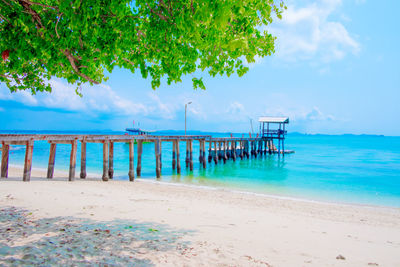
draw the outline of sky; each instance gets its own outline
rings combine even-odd
[[[281,19],[266,27],[277,38],[275,55],[257,59],[247,74],[240,78],[236,75],[211,78],[206,74],[202,74],[207,90],[193,90],[191,76],[184,77],[183,82],[169,86],[165,82],[156,90],[151,89],[150,81],[122,69],[115,70],[104,84],[93,86],[83,86],[83,98],[75,95],[75,87],[59,79],[52,79],[53,93],[40,93],[34,96],[27,92],[10,93],[5,84],[0,84],[0,130],[112,130],[119,131],[131,126],[134,120],[141,129],[156,130],[184,130],[185,103],[192,102],[187,109],[187,130],[222,132],[250,132],[252,122],[254,127],[258,127],[258,116],[289,116],[288,132],[332,134],[367,134],[400,135],[400,54],[399,50],[400,36],[400,21],[397,14],[400,9],[400,0],[324,0],[316,1],[300,0],[296,1],[286,0],[287,9]]]

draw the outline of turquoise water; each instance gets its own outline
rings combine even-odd
[[[172,144],[165,142],[162,146],[162,181],[227,188],[237,190],[316,200],[400,207],[400,137],[366,136],[345,135],[337,136],[289,134],[285,148],[297,151],[281,158],[276,155],[268,155],[261,158],[246,160],[229,161],[225,164],[219,163],[216,167],[214,163],[207,164],[207,170],[201,168],[198,161],[198,143],[194,142],[194,171],[192,172],[185,168],[185,143],[181,142],[181,158],[182,174],[178,175],[172,171],[171,163],[172,151]],[[128,145],[117,142],[114,146],[114,179],[128,180]],[[102,174],[102,144],[87,144],[87,172]],[[142,179],[155,179],[155,167],[154,144],[144,144],[142,162]],[[48,159],[49,144],[45,142],[34,142],[33,167],[46,168]],[[69,161],[70,145],[58,145],[56,155],[56,169],[68,171]],[[10,155],[10,164],[22,165],[25,151],[24,147],[14,147]],[[79,177],[80,161],[78,149],[77,162],[77,177]],[[221,137],[229,134],[216,134]]]

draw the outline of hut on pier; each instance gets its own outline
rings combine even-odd
[[[285,125],[289,123],[289,118],[287,117],[277,117],[267,116],[263,116],[259,118],[260,126],[260,137],[264,139],[272,141],[272,145],[276,151],[280,154],[281,154],[281,149],[282,147],[282,152],[285,153],[284,147],[284,143],[285,135],[288,133],[285,129]],[[275,138],[278,142],[278,148],[277,148],[273,145],[273,141]]]

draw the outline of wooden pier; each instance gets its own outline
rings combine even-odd
[[[135,177],[134,160],[134,151],[135,142],[137,147],[136,164],[136,176],[141,177],[143,145],[144,142],[153,142],[155,147],[156,177],[161,178],[162,162],[162,143],[168,142],[172,142],[172,168],[177,174],[181,174],[181,163],[180,144],[186,141],[185,166],[191,171],[193,171],[193,142],[199,142],[199,161],[201,168],[206,168],[207,162],[210,164],[213,160],[215,164],[229,160],[235,161],[239,158],[243,160],[252,157],[256,158],[268,154],[278,154],[293,153],[290,151],[278,150],[274,144],[275,136],[265,136],[247,137],[238,138],[234,137],[224,138],[214,138],[208,135],[166,136],[149,135],[145,136],[119,135],[49,135],[35,134],[31,135],[23,134],[0,134],[0,143],[2,144],[1,163],[1,177],[5,179],[8,175],[8,169],[10,145],[26,146],[25,155],[23,181],[30,181],[31,177],[32,161],[32,157],[35,141],[47,141],[50,145],[47,178],[52,179],[55,167],[56,150],[57,144],[71,144],[69,175],[69,181],[73,181],[76,176],[76,158],[78,151],[78,142],[80,142],[80,173],[79,178],[86,179],[86,143],[101,143],[103,146],[103,171],[102,180],[107,181],[113,178],[114,143],[122,142],[129,144],[129,149],[128,176],[130,181],[134,181]],[[208,160],[206,157],[206,150],[208,147]]]

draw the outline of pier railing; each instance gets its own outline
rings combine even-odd
[[[208,143],[208,163],[214,162],[216,165],[220,161],[225,162],[230,159],[234,161],[238,158],[242,159],[252,157],[256,157],[259,155],[292,153],[292,151],[282,151],[274,145],[274,137],[241,137],[215,138],[209,135],[172,135],[168,136],[148,135],[94,135],[70,134],[66,135],[50,134],[0,134],[0,143],[2,144],[1,167],[1,177],[8,178],[8,169],[10,145],[17,145],[26,146],[25,155],[23,177],[23,181],[30,181],[31,175],[33,150],[35,141],[46,141],[50,144],[48,165],[47,172],[47,178],[52,179],[54,174],[56,148],[57,144],[71,144],[69,175],[69,181],[75,180],[76,156],[78,151],[77,144],[80,142],[81,163],[80,178],[85,179],[87,175],[86,172],[86,143],[103,143],[103,171],[102,180],[107,181],[113,178],[114,143],[123,142],[129,144],[129,168],[128,175],[130,181],[134,181],[135,177],[134,160],[134,147],[136,142],[137,149],[136,176],[141,177],[143,142],[153,142],[155,146],[156,174],[157,179],[161,177],[161,164],[162,142],[172,142],[173,146],[172,153],[172,168],[177,174],[181,174],[180,145],[181,142],[186,142],[186,156],[185,161],[186,167],[193,172],[193,141],[199,141],[199,161],[202,168],[206,168],[207,163],[206,152],[206,143]]]

